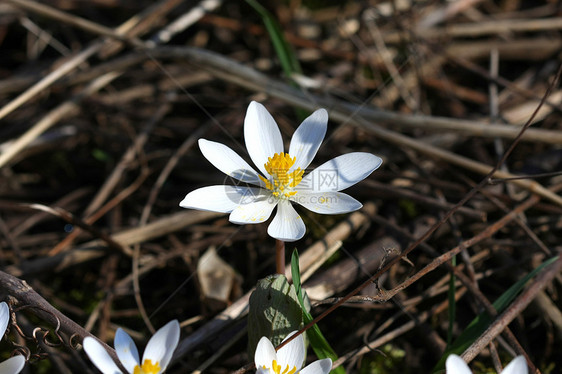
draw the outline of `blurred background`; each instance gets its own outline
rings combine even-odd
[[[533,122],[495,176],[431,235],[369,287],[318,323],[348,373],[430,373],[448,346],[487,305],[560,250],[562,203],[558,194],[562,158],[561,99],[560,83],[552,84],[560,65],[562,8],[558,1],[491,0],[421,1],[247,1],[12,0],[0,2],[0,264],[2,271],[25,281],[60,312],[111,345],[117,327],[123,327],[143,348],[154,329],[175,318],[182,324],[182,340],[170,372],[230,373],[253,361],[248,355],[245,318],[248,293],[258,280],[274,272],[274,240],[267,235],[267,224],[239,226],[229,223],[227,215],[181,209],[178,204],[188,192],[203,186],[233,183],[203,157],[196,143],[200,137],[226,144],[250,162],[243,142],[243,120],[250,100],[262,102],[277,121],[286,143],[307,113],[324,106],[330,114],[327,136],[311,168],[345,152],[362,151],[379,155],[385,163],[366,180],[346,191],[365,205],[358,213],[325,217],[297,207],[308,228],[304,239],[287,245],[288,255],[296,247],[301,255],[301,269],[316,316],[404,251],[466,196],[499,161],[529,119]],[[562,319],[560,274],[553,274],[504,331],[482,346],[471,367],[478,373],[489,373],[524,351],[541,373],[561,372]],[[0,296],[11,301],[21,333],[13,326],[0,348],[4,359],[16,350],[30,357],[25,373],[95,373],[71,330],[58,331],[48,310],[20,297],[4,280],[0,285]],[[450,281],[451,261],[445,261],[431,271],[423,268],[465,241],[479,236],[456,257],[459,276]],[[530,203],[510,220],[492,225],[525,201]],[[534,114],[549,87],[551,93]]]

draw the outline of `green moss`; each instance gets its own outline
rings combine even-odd
[[[376,350],[379,354],[373,354],[365,357],[362,362],[359,372],[361,374],[391,374],[396,373],[405,374],[410,373],[405,357],[406,355],[405,351],[391,344],[387,344]]]
[[[408,218],[414,218],[418,216],[419,212],[417,207],[415,203],[411,200],[406,199],[402,199],[400,200],[399,201],[399,206]]]

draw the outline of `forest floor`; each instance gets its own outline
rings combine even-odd
[[[562,258],[562,196],[562,91],[557,77],[562,49],[562,9],[558,1],[492,0],[301,1],[265,2],[262,14],[250,2],[155,0],[0,0],[0,298],[10,304],[17,318],[0,346],[3,358],[18,352],[30,359],[23,373],[96,373],[80,345],[86,330],[112,346],[116,329],[121,326],[143,347],[155,329],[176,318],[181,323],[180,344],[168,373],[228,373],[254,362],[247,352],[247,297],[259,279],[275,272],[275,240],[267,235],[268,224],[234,225],[225,214],[179,208],[179,202],[198,187],[233,183],[202,156],[197,140],[203,138],[228,145],[251,164],[244,145],[243,124],[249,102],[260,101],[277,121],[286,144],[303,118],[317,108],[326,108],[330,118],[326,136],[311,168],[347,152],[368,152],[383,158],[383,165],[363,181],[344,191],[364,204],[359,211],[341,215],[321,215],[296,206],[308,229],[303,239],[287,244],[286,262],[297,248],[304,285],[312,304],[311,314],[318,317],[359,286],[365,286],[317,323],[339,358],[335,363],[349,373],[430,373],[452,348],[468,360],[474,373],[497,372],[517,355],[524,355],[536,373],[562,373]],[[461,335],[479,314],[481,323],[470,336]],[[35,292],[23,292],[17,280],[24,280]]]

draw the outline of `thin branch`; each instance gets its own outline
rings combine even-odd
[[[60,332],[66,334],[70,337],[78,337],[82,342],[85,337],[91,337],[97,339],[105,348],[116,362],[119,362],[114,349],[98,339],[75,322],[63,314],[30,287],[25,281],[4,272],[0,270],[0,290],[2,299],[8,298],[11,304],[20,307],[30,307],[28,310],[36,316],[54,326],[60,326]]]

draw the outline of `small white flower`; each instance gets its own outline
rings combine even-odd
[[[124,331],[120,328],[117,330],[114,342],[115,350],[120,362],[129,374],[156,374],[163,373],[167,367],[170,361],[179,341],[180,331],[180,327],[177,320],[173,320],[161,328],[152,336],[147,345],[144,352],[142,362],[139,359],[139,354],[135,344],[131,337]],[[123,374],[102,345],[95,339],[91,337],[86,337],[83,343],[83,347],[93,364],[104,374]]]
[[[472,374],[471,370],[462,358],[452,353],[446,360],[446,374]],[[522,356],[517,356],[505,367],[501,374],[528,374],[528,369],[525,358]]]
[[[303,365],[306,351],[303,335],[301,334],[280,349],[276,353],[275,348],[268,338],[262,337],[258,343],[256,350],[254,359],[257,371],[257,374],[326,374],[330,372],[332,365],[332,361],[328,358],[316,361],[310,364],[301,370]],[[293,331],[282,341],[285,341],[298,331]]]
[[[23,368],[25,364],[25,360],[24,356],[20,355],[16,355],[0,363],[0,374],[16,374],[20,372]],[[3,337],[8,325],[10,316],[9,307],[5,302],[0,302],[0,339]]]
[[[189,193],[180,203],[180,207],[228,213],[230,222],[238,224],[261,223],[269,218],[273,210],[277,205],[277,213],[268,228],[268,234],[277,239],[285,241],[296,241],[304,236],[306,228],[301,218],[292,206],[291,201],[297,203],[314,212],[324,214],[338,214],[351,212],[361,208],[362,204],[347,194],[339,192],[364,179],[380,166],[382,159],[369,153],[357,152],[346,154],[335,158],[321,165],[307,175],[303,176],[305,170],[311,163],[319,148],[326,133],[328,117],[327,111],[323,109],[318,110],[304,120],[294,133],[290,143],[289,152],[285,153],[280,131],[275,121],[263,105],[251,101],[246,114],[244,128],[245,143],[250,157],[261,173],[256,172],[252,167],[230,148],[222,144],[203,139],[199,139],[199,146],[204,156],[218,169],[230,177],[257,187],[219,185],[200,188]]]

